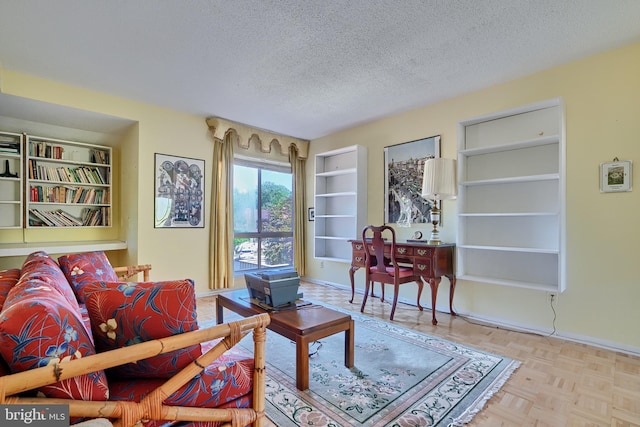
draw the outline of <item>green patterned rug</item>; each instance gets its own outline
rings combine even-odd
[[[517,361],[414,331],[389,322],[379,320],[348,311],[355,322],[355,363],[352,369],[344,367],[344,332],[321,340],[310,346],[309,389],[301,392],[295,386],[295,343],[268,330],[266,350],[267,372],[266,396],[268,417],[279,427],[302,426],[330,427],[351,426],[456,426],[466,424],[501,387],[519,365]],[[251,352],[253,344],[249,335],[241,344]],[[339,311],[347,312],[335,307],[329,307]]]

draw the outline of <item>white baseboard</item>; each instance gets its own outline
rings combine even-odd
[[[548,328],[540,328],[536,326],[511,322],[504,319],[494,318],[475,313],[462,313],[458,312],[457,314],[465,317],[471,320],[519,332],[530,333],[557,338],[601,348],[608,350],[620,352],[636,356],[640,356],[640,348],[632,346],[628,346],[620,343],[585,335],[571,333],[565,331],[555,330]]]
[[[546,328],[540,328],[534,325],[530,325],[514,322],[504,319],[491,317],[476,313],[470,312],[467,313],[456,310],[458,316],[464,317],[472,321],[519,332],[528,333],[544,336],[549,336],[570,341],[619,352],[636,356],[640,356],[640,347],[629,346],[616,342],[600,339],[595,337]],[[351,290],[350,286],[324,281],[320,281],[308,278],[304,278],[305,281],[319,285],[325,285],[349,291]],[[437,312],[449,313],[448,307],[435,306]],[[405,304],[416,306],[415,302],[408,301],[404,298],[401,297],[397,300]],[[363,290],[356,288],[354,293],[363,294]],[[428,309],[431,309],[430,302],[423,306]]]

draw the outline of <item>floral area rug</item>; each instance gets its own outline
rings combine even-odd
[[[310,345],[309,390],[299,392],[295,385],[295,343],[268,330],[266,347],[267,379],[266,387],[267,415],[278,427],[303,426],[337,427],[344,426],[458,426],[467,423],[501,387],[520,363],[514,360],[424,334],[391,323],[348,311],[355,322],[355,363],[352,369],[344,367],[344,332],[333,335]],[[253,339],[249,335],[240,344],[252,352]],[[339,308],[329,307],[338,311],[347,312]]]

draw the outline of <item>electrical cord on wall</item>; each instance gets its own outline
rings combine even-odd
[[[556,323],[557,313],[555,309],[554,304],[556,296],[555,294],[551,294],[549,301],[550,306],[553,313],[552,328],[553,326],[552,332],[546,336],[548,337],[556,334],[557,330],[556,329]]]

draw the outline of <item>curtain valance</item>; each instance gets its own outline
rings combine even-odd
[[[285,156],[289,156],[289,147],[294,145],[297,149],[299,158],[306,159],[308,156],[308,151],[309,141],[274,133],[232,121],[216,117],[211,117],[206,120],[208,126],[215,139],[223,140],[229,130],[233,130],[238,136],[238,146],[244,149],[248,149],[252,140],[260,143],[260,150],[265,153],[270,153],[275,142],[280,148],[280,153]]]

